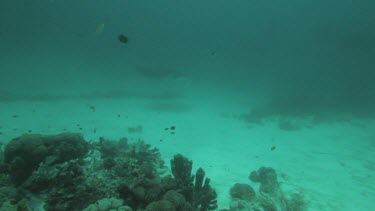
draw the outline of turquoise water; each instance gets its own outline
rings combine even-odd
[[[298,190],[302,193],[308,210],[375,210],[371,200],[375,199],[374,169],[375,129],[375,14],[375,2],[367,0],[357,2],[348,0],[282,1],[236,0],[232,1],[214,0],[197,1],[165,0],[156,1],[52,0],[0,0],[0,141],[4,144],[25,133],[55,134],[65,132],[80,132],[89,141],[97,141],[100,136],[116,140],[127,135],[133,142],[140,139],[158,148],[167,164],[174,154],[181,153],[195,161],[194,169],[203,166],[218,194],[219,209],[230,207],[229,189],[235,182],[252,183],[248,178],[249,173],[263,166],[273,167],[285,184],[285,192]],[[176,125],[176,135],[163,130],[172,125]],[[127,36],[127,42],[120,42],[119,35]],[[128,129],[140,126],[143,130],[136,132]]]

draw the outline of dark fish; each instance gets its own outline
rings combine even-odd
[[[124,44],[128,42],[128,37],[122,34],[121,33],[118,37],[118,40],[123,43],[124,43]]]

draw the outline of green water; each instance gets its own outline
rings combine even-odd
[[[347,112],[364,115],[372,115],[375,107],[374,68],[374,34],[375,16],[372,12],[375,6],[371,1],[362,1],[358,3],[351,1],[237,1],[233,2],[223,1],[145,1],[141,2],[123,1],[55,1],[12,1],[2,0],[1,5],[1,92],[32,92],[36,90],[42,92],[88,92],[92,90],[120,89],[126,86],[128,79],[137,72],[135,66],[145,66],[149,68],[167,68],[198,79],[201,85],[215,86],[218,91],[222,90],[240,93],[248,99],[256,95],[271,101],[279,98],[284,105],[290,99],[299,101],[307,96],[309,106],[304,106],[303,113],[313,111]],[[126,34],[130,41],[123,46],[117,39],[118,34]],[[153,89],[153,85],[140,81],[140,85],[146,91]],[[284,107],[300,106],[293,104]]]
[[[139,1],[114,0],[0,0],[0,115],[0,139],[4,143],[28,130],[31,124],[25,122],[40,121],[41,126],[32,129],[39,133],[61,132],[76,122],[73,117],[91,124],[90,113],[80,114],[79,109],[90,111],[93,104],[104,112],[94,120],[106,135],[116,137],[121,133],[107,125],[113,120],[103,118],[121,113],[120,104],[112,101],[125,101],[126,112],[142,113],[155,112],[157,116],[150,115],[133,121],[133,125],[140,124],[153,125],[157,122],[172,122],[169,118],[188,119],[186,123],[211,131],[214,122],[207,121],[204,115],[211,111],[229,121],[237,120],[246,128],[260,127],[270,121],[276,121],[276,129],[264,132],[277,135],[279,130],[288,133],[303,130],[301,137],[311,144],[321,131],[313,128],[326,126],[327,130],[334,129],[333,123],[353,124],[343,131],[354,136],[340,148],[340,142],[333,141],[334,145],[322,147],[322,151],[338,147],[345,154],[345,150],[360,143],[350,154],[362,155],[358,162],[364,162],[363,176],[353,180],[365,183],[366,192],[356,192],[359,201],[368,201],[375,198],[374,175],[374,133],[371,128],[375,114],[375,2],[368,0],[288,0],[225,0],[145,0]],[[354,210],[339,200],[335,205],[329,208],[323,206],[322,210]],[[52,119],[42,120],[50,114],[48,108],[58,113],[52,115],[63,122],[54,126]],[[47,113],[38,115],[30,112],[38,106],[42,106]],[[16,121],[14,115],[28,117],[22,124]],[[129,39],[127,43],[120,42],[118,35],[124,35]],[[64,105],[75,101],[83,101],[82,106]],[[332,137],[347,134],[337,130]],[[367,202],[358,210],[370,209]],[[350,162],[352,158],[343,157],[343,161]],[[87,136],[97,138],[89,132],[85,132]],[[119,113],[109,114],[112,109]],[[192,141],[192,151],[196,150]],[[287,143],[293,148],[293,143]]]

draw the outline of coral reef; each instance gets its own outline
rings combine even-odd
[[[104,211],[108,210],[139,211],[206,211],[216,209],[216,193],[210,185],[210,180],[206,178],[203,169],[198,169],[196,176],[191,175],[192,161],[178,154],[171,162],[174,176],[167,175],[168,169],[161,158],[159,151],[140,140],[134,143],[129,143],[125,137],[117,141],[100,138],[98,142],[87,143],[80,134],[67,133],[47,136],[31,134],[22,136],[12,140],[5,146],[4,157],[0,170],[0,210],[23,210],[27,211],[36,210],[58,211],[69,210]]]
[[[58,211],[72,210],[99,211],[208,211],[217,209],[217,194],[210,184],[210,179],[206,177],[205,172],[201,167],[192,175],[193,162],[179,153],[170,161],[171,169],[171,175],[158,150],[140,140],[129,144],[127,137],[116,141],[101,138],[96,142],[89,143],[84,140],[81,134],[67,133],[55,135],[47,135],[30,134],[21,136],[10,141],[5,147],[0,149],[0,155],[4,155],[0,162],[0,210],[29,211],[35,210]],[[250,185],[236,183],[230,190],[232,200],[229,211],[303,211],[306,206],[301,193],[286,194],[282,190],[275,169],[262,167],[251,173],[249,177],[254,183],[260,183],[259,191],[255,191]]]
[[[18,185],[24,182],[34,171],[38,169],[40,163],[45,163],[50,165],[62,163],[66,161],[83,157],[88,151],[88,144],[80,134],[68,133],[63,133],[65,134],[52,135],[26,134],[12,140],[5,146],[4,155],[4,162],[7,167],[8,165],[9,174],[12,180]]]

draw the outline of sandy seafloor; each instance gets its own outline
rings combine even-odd
[[[140,139],[160,149],[162,155],[169,167],[169,160],[177,153],[181,153],[194,161],[193,168],[203,167],[218,193],[219,208],[228,208],[230,201],[229,190],[232,185],[238,182],[252,184],[248,178],[250,172],[264,166],[276,168],[284,192],[293,191],[302,192],[310,210],[375,210],[375,123],[370,120],[358,120],[324,123],[294,131],[281,130],[276,122],[270,120],[260,124],[250,125],[235,117],[242,112],[246,112],[248,108],[243,105],[212,96],[210,100],[202,96],[196,96],[171,103],[163,100],[156,102],[152,99],[141,98],[117,99],[105,98],[93,99],[83,99],[77,98],[41,101],[18,101],[0,102],[0,140],[5,143],[15,137],[27,132],[47,134],[54,134],[64,132],[81,132],[88,141],[97,140],[100,136],[116,140],[122,137],[128,137],[132,142]],[[129,133],[128,127],[142,126],[142,132]],[[165,127],[176,126],[175,134],[170,134]],[[275,145],[275,150],[270,150]]]

